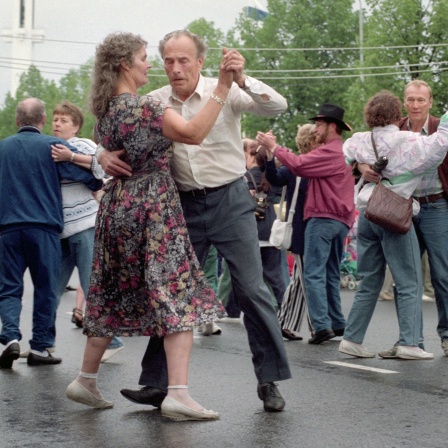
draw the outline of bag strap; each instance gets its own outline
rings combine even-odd
[[[300,183],[302,178],[298,177],[296,179],[296,183],[294,192],[292,200],[290,206],[290,208],[288,216],[288,223],[292,223],[293,217],[295,213],[295,209],[297,200]]]
[[[371,139],[376,159],[378,160],[379,157],[378,154],[376,146],[373,135],[373,132],[371,132]],[[388,178],[384,177],[381,174],[381,183],[384,179],[384,181],[388,181],[390,184],[390,180]]]
[[[296,180],[294,193],[291,202],[287,221],[288,223],[292,223],[293,217],[295,213],[295,208],[297,200],[299,188],[301,180],[301,178],[296,176]],[[278,219],[282,220],[282,212],[283,206],[286,190],[286,186],[284,186],[282,190],[282,195],[279,207],[278,215]]]
[[[371,132],[371,139],[376,159],[378,159],[378,154],[376,146],[373,135],[373,132]]]
[[[250,170],[247,170],[247,172],[251,178],[251,180],[253,184],[256,191],[258,192],[258,186],[253,175]]]
[[[285,202],[285,199],[287,187],[286,185],[282,188],[282,192],[280,201],[277,214],[277,218],[281,220],[282,220],[282,216],[283,206]]]

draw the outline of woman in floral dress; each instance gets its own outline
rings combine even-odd
[[[219,414],[203,408],[190,397],[187,390],[189,358],[192,346],[194,327],[217,319],[225,314],[223,306],[215,297],[202,272],[190,242],[177,190],[170,173],[169,163],[173,150],[172,140],[198,145],[211,129],[222,108],[233,80],[231,53],[224,52],[218,85],[208,103],[198,115],[188,122],[170,108],[148,96],[137,96],[137,89],[147,83],[150,64],[147,60],[146,43],[141,37],[128,33],[117,33],[108,36],[97,48],[92,91],[92,109],[98,120],[95,131],[97,140],[111,151],[122,151],[124,160],[132,166],[132,177],[113,179],[106,184],[96,223],[94,258],[83,333],[88,336],[81,373],[67,388],[67,398],[97,408],[109,408],[114,404],[103,399],[95,383],[102,355],[114,335],[130,336],[139,335],[164,337],[167,358],[169,386],[168,395],[162,403],[162,414],[177,420],[199,420],[219,418]]]

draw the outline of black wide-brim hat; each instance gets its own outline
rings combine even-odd
[[[352,128],[346,123],[343,120],[345,110],[339,106],[326,103],[321,105],[317,115],[313,117],[308,120],[315,121],[319,119],[324,120],[327,122],[333,122],[339,125],[343,129],[348,131],[352,131]]]

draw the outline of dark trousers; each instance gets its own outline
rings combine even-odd
[[[244,314],[244,322],[247,332],[256,377],[260,383],[284,380],[291,377],[280,327],[269,291],[264,283],[254,211],[254,202],[243,179],[240,179],[219,190],[203,196],[195,196],[181,193],[181,200],[191,241],[201,265],[205,262],[210,245],[215,247],[228,264],[235,293],[238,301],[237,306]],[[166,360],[162,338],[151,337],[142,362],[142,373],[138,384],[166,389],[168,384]]]
[[[23,284],[23,277],[26,269],[29,269],[34,288],[32,338],[29,342],[31,349],[41,351],[52,346],[50,330],[54,326],[57,304],[56,287],[61,264],[61,252],[59,235],[37,228],[24,228],[0,232],[0,317],[2,324],[2,330],[0,336],[0,343],[5,344],[15,339],[20,341],[22,337],[19,326],[22,306]]]

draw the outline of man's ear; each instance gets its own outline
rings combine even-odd
[[[199,70],[202,71],[203,66],[204,62],[204,58],[202,57],[201,56],[198,60]]]

